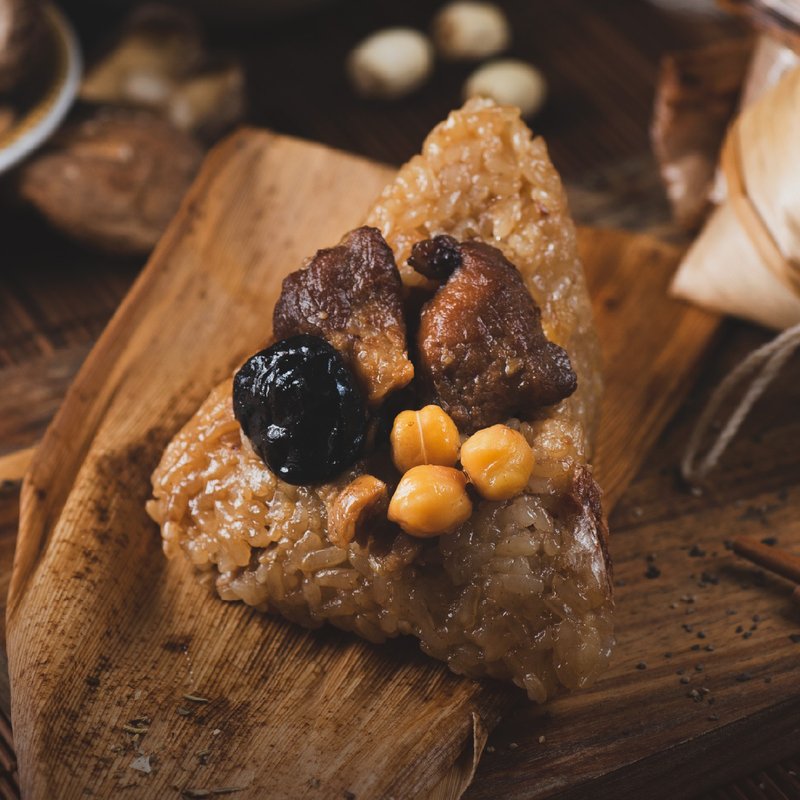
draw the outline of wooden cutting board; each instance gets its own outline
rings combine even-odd
[[[639,580],[647,567],[637,545],[614,553],[618,569],[637,589],[623,593],[618,612],[620,646],[613,673],[594,690],[537,710],[511,687],[459,679],[406,640],[375,647],[335,631],[312,632],[208,597],[183,562],[163,559],[157,527],[144,514],[150,475],[166,442],[215,384],[264,340],[281,278],[317,248],[330,244],[359,222],[390,174],[384,167],[320,147],[263,132],[244,131],[214,150],[178,216],[83,367],[35,456],[23,490],[19,538],[9,598],[8,643],[15,734],[22,788],[27,797],[109,797],[125,788],[131,797],[205,796],[235,789],[235,797],[455,797],[469,783],[488,729],[514,707],[526,709],[517,743],[527,756],[497,784],[476,784],[471,791],[488,796],[543,797],[609,779],[683,742],[680,719],[651,738],[605,739],[592,718],[628,727],[643,717],[642,697],[651,713],[673,713],[674,681],[630,666],[664,648],[665,582]],[[665,290],[678,253],[648,238],[609,231],[581,231],[581,242],[605,353],[608,387],[597,467],[610,504],[618,498],[684,394],[719,320],[666,299]],[[670,559],[682,544],[679,532],[666,530],[645,545]],[[543,732],[565,743],[556,760],[537,743]],[[786,681],[797,665],[786,662]]]

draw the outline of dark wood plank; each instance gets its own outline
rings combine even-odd
[[[0,373],[2,384],[0,388],[0,456],[32,446],[42,435],[47,425],[60,404],[66,391],[89,350],[87,344],[79,344],[57,350],[50,354],[3,369]]]

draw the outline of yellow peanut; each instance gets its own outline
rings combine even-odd
[[[533,451],[523,435],[504,425],[498,424],[478,431],[465,441],[461,449],[461,463],[470,480],[484,498],[497,501],[508,499],[520,493],[529,481],[535,462]]]
[[[411,410],[402,411],[395,419],[390,437],[393,461],[400,472],[405,472],[415,466],[428,464],[453,467],[458,459],[460,440],[456,425],[447,413],[436,405],[429,405],[417,411]]]
[[[396,523],[411,536],[426,538],[449,532],[470,518],[472,505],[466,491],[466,478],[461,471],[453,468],[435,465],[420,465],[412,468],[403,475],[389,505],[388,518]]]

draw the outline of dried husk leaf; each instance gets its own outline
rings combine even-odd
[[[672,285],[673,293],[712,309],[752,320],[775,329],[785,328],[800,322],[800,296],[792,276],[795,269],[787,264],[782,270],[770,267],[755,245],[753,233],[745,228],[730,199],[726,198],[715,211],[683,261]],[[800,264],[800,152],[797,147],[800,136],[800,68],[795,68],[757,102],[742,113],[738,122],[742,177],[750,200],[765,229],[786,261]]]
[[[652,132],[653,147],[675,219],[682,227],[692,230],[701,224],[710,206],[709,193],[712,186],[720,148],[726,128],[735,111],[752,48],[752,38],[742,37],[718,42],[688,51],[668,54],[662,61],[654,105]]]

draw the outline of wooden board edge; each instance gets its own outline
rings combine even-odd
[[[645,796],[653,800],[672,800],[676,797],[695,798],[727,781],[751,774],[755,771],[779,760],[796,755],[800,736],[800,695],[776,705],[688,740],[567,790],[548,796],[548,800],[584,800],[589,795],[595,800],[638,800]],[[762,735],[765,728],[769,728],[769,736]],[[521,799],[531,795],[514,795]]]

